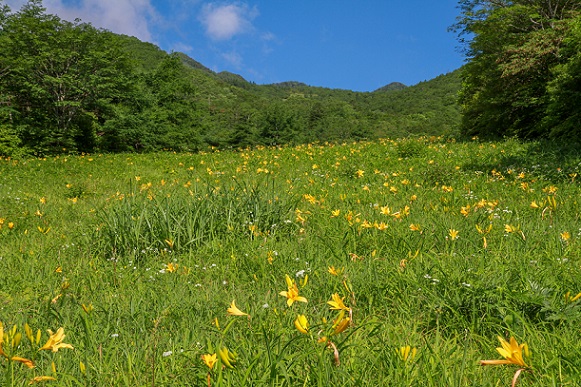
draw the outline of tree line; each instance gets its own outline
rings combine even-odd
[[[80,20],[68,21],[47,13],[40,0],[30,0],[17,11],[12,10],[0,0],[0,156],[15,156],[24,154],[43,155],[59,153],[148,151],[163,150],[195,151],[212,147],[220,148],[351,140],[406,136],[410,134],[435,135],[455,132],[460,119],[459,106],[454,102],[461,81],[457,71],[411,87],[386,88],[366,93],[307,86],[298,82],[269,85],[256,85],[235,74],[214,72],[181,53],[167,53],[152,44],[97,28]]]
[[[454,27],[465,47],[468,60],[462,71],[463,86],[460,95],[462,110],[461,130],[463,134],[485,137],[511,136],[526,139],[546,138],[555,139],[578,139],[581,132],[581,0],[463,0],[458,3],[461,13]]]

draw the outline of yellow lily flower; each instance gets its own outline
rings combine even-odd
[[[450,229],[449,231],[449,235],[451,240],[455,240],[458,239],[459,235],[459,231],[458,231],[454,229]]]
[[[25,365],[29,368],[31,369],[35,367],[34,363],[32,360],[16,356],[15,356],[11,358],[12,361],[16,361],[21,363]]]
[[[327,302],[331,307],[330,309],[333,310],[343,310],[348,311],[351,309],[343,303],[344,296],[342,299],[338,294],[339,293],[336,293],[332,295],[332,300]]]
[[[341,320],[337,319],[334,329],[333,334],[339,334],[346,330],[350,325],[351,321],[350,317],[346,317],[342,319]]]
[[[294,324],[298,331],[304,334],[308,334],[309,324],[307,319],[305,315],[297,315],[299,316],[295,319]]]
[[[408,345],[409,346],[403,346],[399,348],[396,349],[396,352],[402,361],[407,362],[409,359],[410,361],[414,359],[417,353],[417,348],[413,347],[413,348]]]
[[[380,208],[380,213],[383,215],[391,215],[391,209],[387,206],[383,206],[381,207]]]
[[[505,224],[504,229],[505,232],[508,233],[515,233],[519,231],[519,228],[515,226],[509,224]]]
[[[206,354],[202,355],[202,359],[204,363],[210,370],[213,369],[213,368],[217,361],[217,354],[215,353],[213,354]]]
[[[58,380],[54,377],[50,376],[36,376],[38,377],[34,377],[29,383],[29,385],[35,384],[40,382],[49,381],[53,381]]]
[[[330,334],[336,335],[341,333],[347,329],[351,324],[351,318],[349,317],[345,317],[345,309],[342,309],[339,313],[338,317],[337,318],[334,322],[332,327],[334,331]]]
[[[48,331],[50,335],[48,341],[38,350],[52,350],[52,352],[57,352],[59,349],[64,348],[74,349],[71,344],[67,344],[62,342],[65,336],[64,333],[64,328],[60,327],[55,334],[49,329]]]
[[[307,303],[308,302],[306,298],[299,295],[298,287],[294,281],[292,281],[290,277],[286,274],[286,281],[288,289],[287,291],[282,291],[278,294],[287,298],[287,304],[290,308],[295,301],[299,302],[303,302]]]
[[[5,352],[4,352],[2,347],[4,342],[4,328],[2,322],[0,322],[0,355],[6,357],[8,357]]]
[[[505,359],[495,360],[483,360],[479,363],[482,365],[489,365],[512,364],[522,367],[528,368],[528,365],[524,362],[523,357],[523,349],[527,357],[529,352],[527,344],[525,343],[519,345],[515,339],[511,337],[509,342],[500,337],[498,337],[502,347],[495,348],[498,352]]]
[[[235,304],[235,300],[233,300],[230,306],[227,310],[228,314],[234,316],[249,316],[248,314],[241,311]]]
[[[338,276],[342,274],[344,270],[344,268],[338,269],[333,266],[329,266],[328,269],[329,274],[336,276]]]

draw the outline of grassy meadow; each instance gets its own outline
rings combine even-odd
[[[175,153],[60,156],[43,159],[0,160],[0,357],[1,386],[23,386],[32,383],[63,386],[510,386],[516,372],[519,386],[581,386],[581,154],[568,152],[539,143],[455,141],[438,138],[411,139],[183,154]],[[517,340],[502,357],[499,338]],[[480,365],[481,360],[504,360],[510,364]]]

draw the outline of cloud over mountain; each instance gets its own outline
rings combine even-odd
[[[145,41],[154,41],[151,31],[151,23],[156,21],[159,17],[150,0],[80,0],[76,1],[54,0],[44,0],[43,5],[49,13],[55,14],[63,19],[71,21],[78,18],[85,22],[89,22],[95,26],[100,28],[104,28],[114,32],[134,36]],[[7,0],[6,2],[14,12],[18,10],[28,1],[23,0]]]
[[[224,40],[228,40],[238,35],[253,31],[252,21],[258,14],[256,7],[251,8],[246,5],[231,4],[219,5],[212,3],[204,6],[201,14],[200,19],[205,28],[206,33],[211,39],[219,41]]]

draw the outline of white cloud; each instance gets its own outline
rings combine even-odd
[[[171,51],[179,52],[188,53],[193,51],[193,47],[191,45],[181,42],[177,42],[172,45],[172,49]]]
[[[158,19],[158,15],[151,3],[151,0],[80,0],[72,3],[61,0],[44,0],[43,5],[49,13],[58,15],[60,18],[71,21],[78,18],[85,22],[89,22],[96,27],[110,30],[117,33],[133,36],[145,41],[152,41],[151,24]],[[17,11],[27,1],[21,0],[8,0],[7,3],[13,11]]]
[[[213,3],[204,6],[201,16],[201,20],[206,29],[206,33],[212,40],[228,40],[237,35],[249,32],[253,30],[252,21],[258,14],[257,8],[250,8],[245,5],[230,4],[224,5],[217,5]]]
[[[222,53],[222,58],[235,67],[239,69],[240,69],[243,63],[243,59],[241,55],[234,51],[230,51],[232,52]]]
[[[4,2],[10,7],[11,11],[15,12],[19,10],[23,4],[27,3],[27,0],[5,0]]]
[[[274,41],[277,39],[275,34],[274,36],[274,34],[270,32],[266,32],[261,35],[261,39],[264,41],[268,42],[270,41]]]

